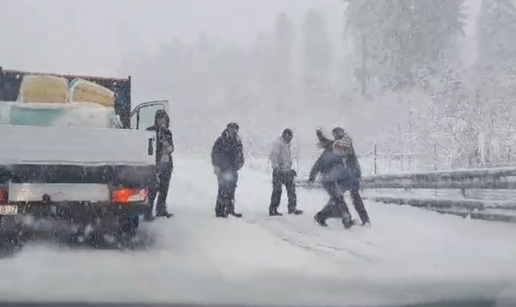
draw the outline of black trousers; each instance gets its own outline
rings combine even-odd
[[[156,206],[156,211],[166,211],[166,200],[168,193],[173,167],[173,163],[165,163],[167,164],[162,164],[157,167],[156,179],[153,183],[149,188],[149,196],[148,194],[149,202],[149,210],[151,214],[156,197],[158,198]]]
[[[341,188],[341,184],[338,182],[323,182],[323,187],[329,196],[330,198],[327,203],[319,213],[321,215],[326,219],[329,218],[342,218],[344,213],[349,214],[349,209],[344,199],[344,192]]]
[[[288,210],[291,211],[296,209],[297,205],[297,201],[296,188],[294,180],[294,172],[283,172],[278,170],[274,170],[273,173],[272,183],[272,187],[273,187],[271,196],[270,209],[277,209],[280,205],[283,187],[283,184],[286,188],[288,199]]]
[[[344,191],[340,187],[339,183],[323,183],[324,188],[330,197],[330,199],[323,209],[319,212],[326,218],[342,218],[342,213],[349,213],[349,208],[344,199]],[[355,187],[350,190],[350,195],[352,199],[352,203],[359,216],[362,223],[369,223],[370,221],[367,211],[365,207],[359,191],[359,187]]]
[[[354,188],[350,190],[350,194],[352,201],[353,205],[359,216],[363,224],[364,223],[368,223],[370,222],[369,217],[367,211],[365,207],[358,188]]]
[[[229,170],[227,171],[222,171],[217,174],[218,187],[217,202],[216,211],[222,211],[220,212],[222,215],[224,209],[226,209],[230,212],[234,212],[234,204],[235,194],[237,186],[238,180],[238,171]]]

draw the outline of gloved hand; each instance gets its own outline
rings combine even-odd
[[[218,177],[220,175],[221,171],[220,167],[216,166],[214,166],[214,175],[215,173]]]
[[[167,154],[172,154],[173,152],[173,148],[170,144],[166,144],[166,146],[164,146],[164,153]]]
[[[309,179],[308,179],[301,184],[304,185],[305,188],[310,189],[314,188],[314,181]]]

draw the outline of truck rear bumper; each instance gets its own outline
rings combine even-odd
[[[110,192],[108,184],[90,184],[50,183],[9,183],[8,188],[8,202],[37,202],[41,201],[45,195],[48,195],[53,202],[79,202],[83,201],[96,202],[110,202]]]
[[[142,215],[147,205],[147,196],[145,190],[141,189],[142,193],[137,195],[133,195],[129,201],[121,203],[112,201],[111,196],[112,189],[106,184],[83,184],[55,183],[9,183],[6,188],[7,194],[5,201],[0,203],[0,216],[5,215],[21,215],[52,216],[58,218],[63,218],[82,219],[88,217],[100,217],[108,214],[121,215]]]
[[[120,204],[114,203],[92,202],[41,202],[10,202],[0,205],[0,216],[6,216],[29,215],[45,217],[80,219],[98,217],[109,215],[114,215],[118,216],[125,215],[142,215],[147,207],[147,202],[135,202]]]

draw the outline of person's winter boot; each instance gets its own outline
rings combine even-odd
[[[151,222],[155,220],[155,217],[151,214],[144,214],[143,219],[146,222]]]
[[[321,226],[323,227],[327,227],[328,226],[326,222],[326,216],[324,212],[323,211],[319,211],[314,217],[315,221]]]
[[[293,208],[289,208],[288,211],[289,214],[300,215],[304,214],[303,213],[303,211],[299,209]]]
[[[277,208],[273,207],[269,207],[269,216],[283,216],[283,214],[277,211]]]
[[[215,214],[217,218],[227,218],[228,216],[227,212],[226,211],[226,207],[222,201],[223,200],[218,199],[215,208]]]
[[[234,210],[235,205],[235,201],[233,198],[228,204],[228,213],[233,216],[239,218],[241,218],[243,215],[240,213],[235,212],[235,208]]]
[[[348,229],[352,227],[352,226],[356,224],[356,221],[354,221],[349,213],[343,213],[342,222],[345,228]]]
[[[156,217],[164,217],[169,218],[173,216],[173,214],[169,213],[166,208],[161,209],[157,210],[156,215]]]

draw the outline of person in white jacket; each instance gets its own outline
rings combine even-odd
[[[297,199],[295,182],[294,180],[297,175],[295,171],[292,167],[293,165],[291,151],[291,142],[293,138],[293,131],[287,128],[283,131],[282,135],[275,140],[271,145],[269,158],[273,169],[272,179],[273,187],[269,209],[269,216],[282,216],[282,214],[277,211],[281,201],[282,191],[282,187],[284,184],[287,191],[288,201],[288,213],[298,215],[303,214],[302,210],[297,209]]]

